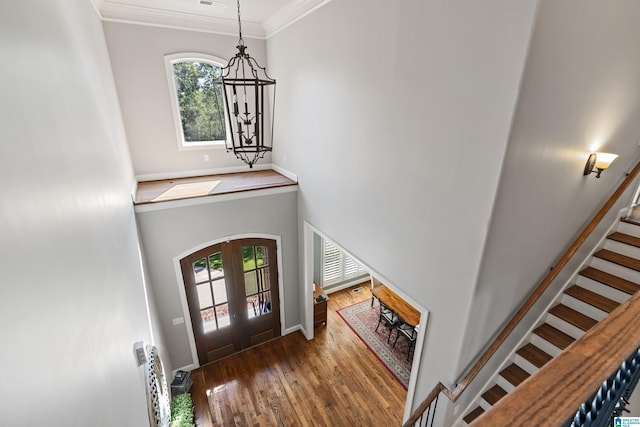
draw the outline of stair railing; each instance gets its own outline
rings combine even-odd
[[[597,426],[596,420],[609,417],[615,401],[615,393],[608,397],[598,392],[603,385],[606,392],[635,385],[633,376],[638,373],[637,368],[615,381],[610,384],[606,384],[621,366],[627,371],[629,359],[635,359],[640,345],[640,292],[637,292],[627,301],[619,306],[606,317],[515,389],[499,401],[488,411],[471,423],[472,427],[521,426],[566,426],[578,418],[577,426],[581,426],[584,411],[584,419],[590,418],[586,425]],[[588,401],[591,408],[582,410],[581,405]]]
[[[563,427],[608,427],[616,424],[611,422],[616,418],[622,416],[624,412],[630,412],[625,408],[628,406],[630,397],[634,390],[640,378],[640,349],[636,349],[631,355],[609,379],[602,384],[598,390],[592,397],[582,404],[574,416],[563,425]]]
[[[522,305],[489,346],[481,355],[467,372],[456,384],[453,390],[449,390],[442,382],[438,383],[416,409],[403,425],[403,427],[421,426],[426,425],[424,415],[429,411],[434,416],[435,408],[431,409],[438,396],[442,393],[452,402],[456,401],[465,390],[528,312],[584,243],[619,199],[636,179],[640,173],[640,161],[639,161],[601,208],[595,215],[559,260],[551,269],[528,298]]]

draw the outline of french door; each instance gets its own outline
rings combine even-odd
[[[199,361],[201,365],[221,358],[250,347],[280,336],[280,317],[276,254],[276,244],[275,240],[252,238],[220,243],[192,253],[180,261],[190,315]]]

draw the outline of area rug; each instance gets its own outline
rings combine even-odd
[[[392,345],[396,335],[396,330],[392,331],[391,338],[391,344],[387,344],[388,330],[382,323],[376,333],[375,330],[379,317],[379,307],[377,302],[371,308],[371,300],[366,300],[344,308],[337,311],[340,316],[355,333],[397,379],[406,389],[408,386],[412,360],[407,361],[407,355],[408,345],[407,340],[401,336],[398,340],[395,349]]]

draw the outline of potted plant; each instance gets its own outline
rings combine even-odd
[[[190,393],[182,393],[173,397],[171,401],[171,427],[194,427],[194,415],[193,404]]]

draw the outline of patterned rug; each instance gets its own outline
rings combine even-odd
[[[396,346],[392,347],[393,342],[396,336],[396,331],[393,330],[391,336],[391,344],[387,344],[388,330],[382,323],[378,329],[378,333],[374,331],[378,322],[380,310],[377,301],[371,308],[371,299],[363,301],[337,311],[342,318],[366,345],[398,380],[406,389],[408,386],[412,361],[412,356],[407,362],[407,355],[408,345],[407,340],[401,336],[398,340]]]

